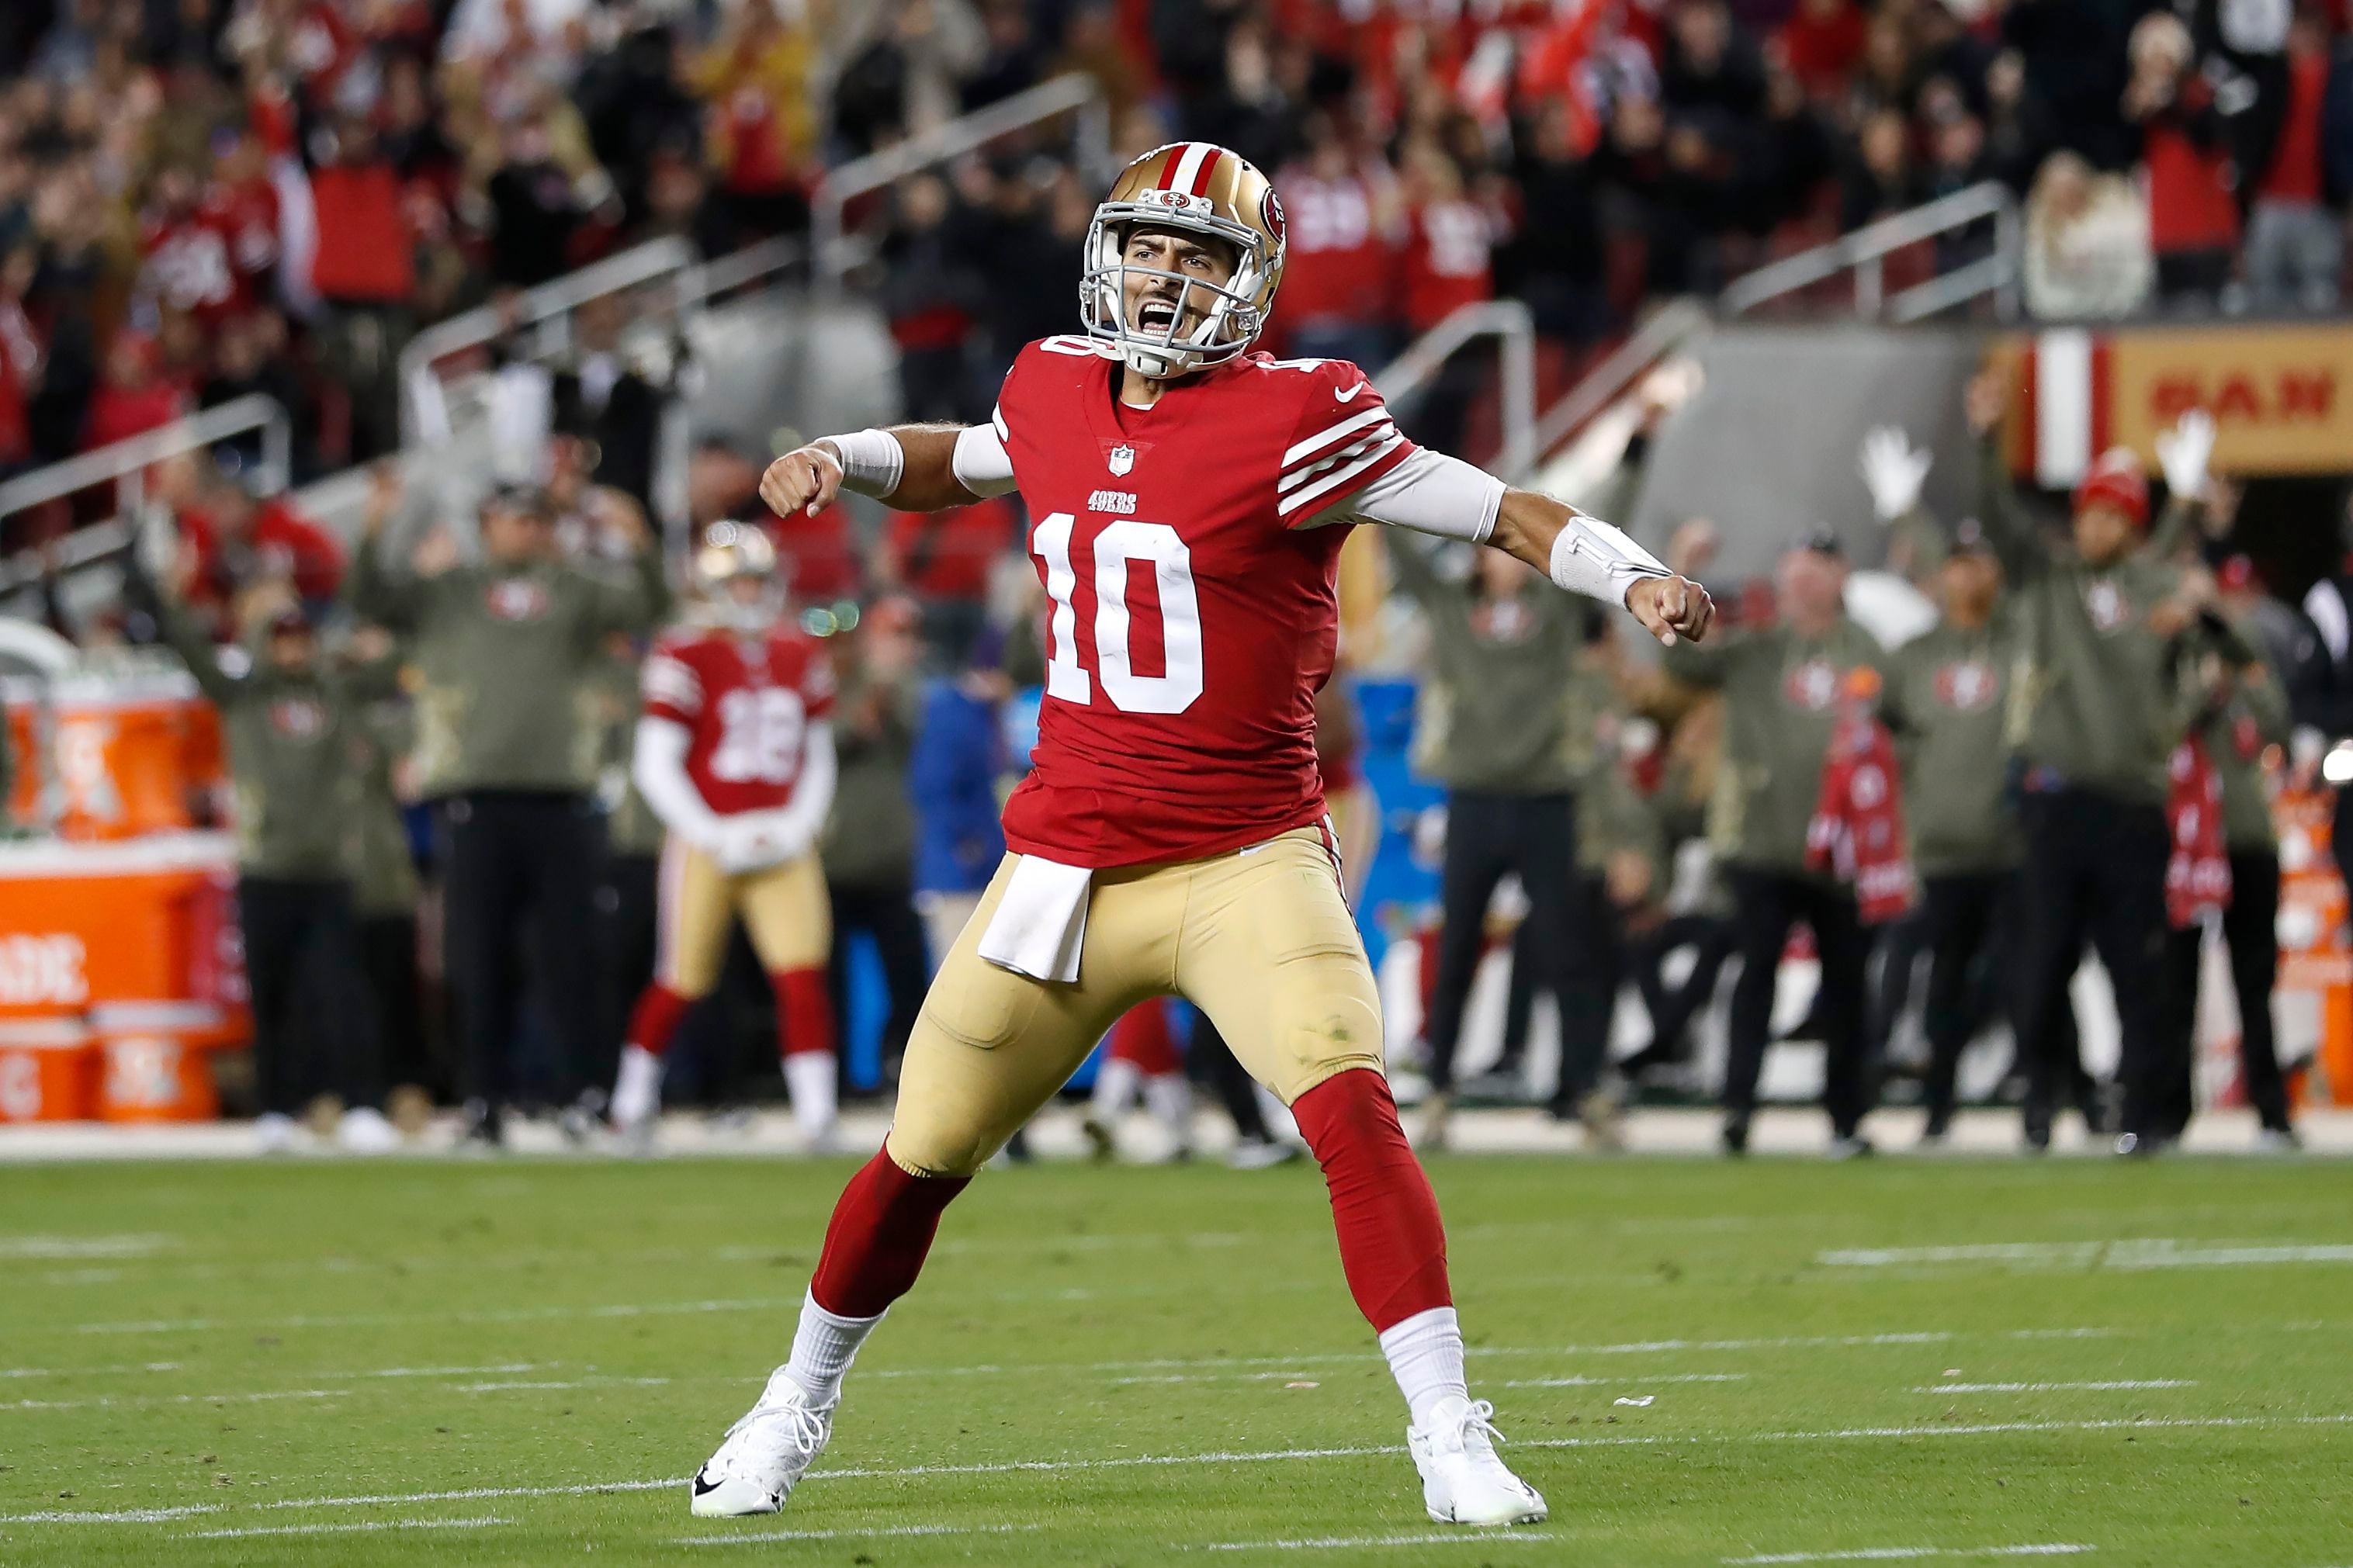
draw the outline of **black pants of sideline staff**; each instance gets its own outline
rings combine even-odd
[[[2291,1123],[2284,1080],[2277,1056],[2270,1006],[2279,957],[2276,931],[2279,889],[2278,851],[2269,846],[2231,850],[2232,898],[2221,914],[2221,931],[2227,946],[2241,1022],[2241,1058],[2246,1099],[2267,1131],[2288,1131]],[[2191,1115],[2193,1043],[2200,979],[2203,924],[2168,933],[2167,970],[2172,984],[2169,993],[2168,1058],[2174,1071],[2165,1123],[2166,1134],[2177,1137]]]
[[[292,1116],[301,1111],[304,1094],[313,1086],[339,1095],[348,1107],[376,1107],[381,1100],[380,1040],[359,955],[351,888],[347,880],[243,876],[238,884],[238,907],[252,1022],[257,1094],[262,1112]],[[299,1059],[307,1032],[299,1025],[306,997],[319,1024],[308,1071]]]
[[[1530,902],[1521,950],[1535,961],[1531,989],[1549,990],[1558,999],[1576,995],[1574,961],[1577,925],[1573,897],[1576,844],[1574,796],[1568,794],[1512,795],[1455,790],[1449,795],[1447,837],[1441,873],[1441,929],[1427,1034],[1432,1086],[1440,1092],[1451,1089],[1463,1011],[1484,943],[1485,914],[1495,888],[1506,874],[1516,874]]]
[[[480,791],[448,797],[439,810],[445,885],[445,952],[454,1005],[461,1090],[494,1114],[513,1090],[513,1056],[527,964],[554,1044],[553,1099],[567,1104],[599,1078],[599,1007],[595,965],[596,882],[603,862],[604,822],[586,795],[555,792]]]
[[[1725,871],[1734,903],[1733,931],[1741,970],[1731,998],[1724,1102],[1728,1129],[1744,1130],[1756,1107],[1757,1087],[1769,1036],[1778,963],[1792,927],[1802,920],[1813,932],[1820,967],[1820,991],[1813,1009],[1825,1051],[1823,1104],[1836,1137],[1853,1138],[1876,1095],[1875,1076],[1862,1029],[1862,998],[1868,947],[1852,895],[1847,888],[1819,878],[1734,866]]]
[[[2120,1079],[2124,1093],[2119,1131],[2145,1139],[2168,1137],[2173,1069],[2164,1020],[2165,868],[2169,841],[2160,808],[2071,786],[2025,794],[2021,808],[2024,837],[2022,932],[2017,954],[2019,1055],[2029,1078],[2024,1122],[2029,1142],[2042,1145],[2073,1063],[2065,1059],[2060,1013],[2087,937],[2112,981],[2120,1024]]]

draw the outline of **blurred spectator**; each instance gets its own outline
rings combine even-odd
[[[574,260],[574,239],[586,217],[586,206],[571,175],[555,162],[546,123],[534,116],[513,126],[505,136],[503,162],[488,181],[486,194],[491,214],[491,280],[507,288],[528,288],[543,283],[570,269]]]
[[[805,11],[796,5],[789,22],[776,0],[743,0],[724,20],[720,37],[696,65],[693,79],[701,95],[714,107],[709,130],[712,162],[738,237],[744,240],[801,230],[807,223],[807,189],[813,179],[816,139],[810,89],[817,47]]]
[[[1568,102],[1557,99],[1538,108],[1524,139],[1526,151],[1514,168],[1519,210],[1517,225],[1494,258],[1503,291],[1528,304],[1538,330],[1544,335],[1582,343],[1602,336],[1607,325],[1603,246],[1595,243],[1603,225],[1594,184],[1577,144],[1577,121]]]
[[[665,420],[691,363],[683,334],[674,335],[666,373],[659,378],[625,356],[620,341],[627,311],[621,296],[607,294],[585,302],[573,318],[576,344],[572,362],[554,374],[550,394],[554,432],[588,441],[595,453],[594,480],[620,490],[651,514],[658,458]]]
[[[1019,519],[1009,497],[992,497],[969,505],[933,511],[892,513],[882,542],[888,576],[897,589],[914,595],[921,608],[923,631],[927,640],[951,666],[963,663],[984,626],[993,567],[1019,536]]]
[[[1402,216],[1394,180],[1384,163],[1361,157],[1349,144],[1336,120],[1319,113],[1305,122],[1303,160],[1275,176],[1290,226],[1285,269],[1276,325],[1285,352],[1304,357],[1340,358],[1373,367],[1384,363],[1391,339],[1393,246]]]
[[[2122,100],[2123,116],[2141,129],[2158,294],[2163,300],[2211,299],[2230,278],[2239,227],[2226,127],[2213,88],[2196,69],[2190,32],[2178,18],[2161,11],[2146,16],[2133,28],[2130,48],[2131,76]]]
[[[908,178],[895,189],[896,218],[884,246],[881,298],[899,354],[902,417],[914,421],[971,422],[973,416],[973,371],[965,353],[979,290],[972,248],[951,226],[952,198],[946,183],[927,173]]]
[[[2148,245],[2148,214],[2138,189],[2125,176],[2096,174],[2078,154],[2058,152],[2045,161],[2027,202],[2024,239],[2024,290],[2029,312],[2042,319],[2111,318],[2132,314],[2148,298],[2155,267]]]
[[[322,331],[328,367],[351,392],[350,458],[358,462],[392,448],[398,436],[397,356],[412,328],[408,309],[416,283],[414,240],[404,210],[403,181],[365,121],[353,115],[314,140],[310,185],[316,216],[317,246],[311,267],[311,287],[327,310]]]
[[[243,592],[267,580],[288,582],[311,615],[323,614],[337,591],[343,567],[343,551],[330,533],[300,514],[286,495],[258,500],[243,479],[216,473],[191,504],[178,513],[179,531],[193,554],[193,574],[185,591],[189,603],[221,613]],[[202,483],[200,467],[189,467]]]
[[[1924,199],[1924,186],[1913,169],[1908,121],[1899,110],[1883,107],[1870,113],[1862,125],[1853,159],[1845,178],[1840,210],[1841,227],[1851,230],[1904,211]]]
[[[954,117],[960,100],[959,82],[981,61],[988,45],[981,21],[965,0],[881,0],[840,18],[849,26],[828,43],[842,50],[846,62],[832,87],[833,129],[852,155],[870,152],[884,142],[918,135]]]
[[[108,351],[103,379],[90,402],[79,447],[86,450],[108,446],[166,425],[188,410],[188,395],[159,374],[159,345],[153,335],[127,329],[117,333]]]
[[[956,675],[935,678],[925,684],[908,772],[908,786],[916,818],[914,902],[924,921],[933,967],[936,967],[975,911],[1005,852],[998,787],[1008,763],[1000,709],[1014,691],[1013,682],[997,664],[1003,638],[994,647],[976,648],[970,664]]]
[[[1810,97],[1823,103],[1835,102],[1844,95],[1850,78],[1862,57],[1867,35],[1863,10],[1852,0],[1801,0],[1776,34],[1776,43],[1788,66]]]
[[[962,80],[959,96],[961,107],[967,112],[1035,86],[1040,79],[1040,52],[1033,29],[1030,0],[987,0],[983,6],[984,54]]]
[[[835,721],[839,781],[823,851],[835,937],[832,952],[836,1016],[845,1017],[848,938],[861,931],[871,939],[880,958],[890,1002],[881,1041],[885,1079],[892,1082],[928,984],[924,927],[914,907],[915,821],[909,779],[919,709],[915,675],[923,653],[918,610],[911,600],[893,595],[873,604],[841,652],[841,686]]]
[[[39,335],[23,306],[37,262],[34,251],[20,247],[0,255],[0,479],[30,463],[34,450],[30,414],[32,399],[40,387],[45,356]]]
[[[2246,240],[2246,278],[2252,304],[2257,310],[2327,310],[2337,301],[2344,260],[2344,217],[2327,205],[2322,129],[2329,68],[2326,35],[2309,15],[2298,17],[2290,29],[2281,89],[2286,97],[2267,170],[2254,187]]]

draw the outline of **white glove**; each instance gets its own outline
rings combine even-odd
[[[1879,519],[1889,523],[1909,512],[1917,504],[1925,479],[1933,464],[1933,453],[1925,447],[1914,448],[1904,429],[1883,425],[1868,431],[1862,444],[1858,466]]]
[[[758,870],[796,858],[807,849],[807,837],[784,812],[760,812],[739,815],[723,820],[712,853],[723,871],[732,876]]]
[[[2154,444],[2168,492],[2174,497],[2185,500],[2197,498],[2205,489],[2217,431],[2215,419],[2206,410],[2194,408],[2185,412],[2171,430],[2158,434]]]

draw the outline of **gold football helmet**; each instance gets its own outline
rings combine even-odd
[[[759,525],[722,520],[707,528],[692,559],[692,579],[707,615],[716,623],[739,633],[756,634],[775,624],[784,615],[786,593],[776,548],[765,531]]]
[[[1288,227],[1280,200],[1264,174],[1234,153],[1211,143],[1189,141],[1163,146],[1129,163],[1096,211],[1087,237],[1081,295],[1082,321],[1100,350],[1149,378],[1169,378],[1231,359],[1248,348],[1265,326],[1282,272]],[[1232,278],[1223,287],[1124,261],[1128,231],[1138,225],[1175,229],[1215,238],[1236,248],[1239,259]],[[1159,327],[1141,327],[1127,321],[1124,284],[1131,271],[1174,279],[1181,284],[1173,316]],[[1211,296],[1195,330],[1179,338],[1196,289]]]

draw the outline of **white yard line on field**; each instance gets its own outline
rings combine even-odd
[[[479,1394],[516,1391],[543,1391],[574,1390],[593,1387],[643,1386],[668,1386],[674,1380],[662,1376],[613,1376],[588,1377],[574,1380],[531,1381],[523,1380],[482,1382],[450,1385],[452,1393]]]
[[[1827,1250],[1817,1254],[1817,1264],[1836,1268],[1886,1268],[1962,1263],[2021,1264],[2132,1270],[2181,1268],[2241,1268],[2286,1264],[2353,1262],[2353,1244],[2268,1244],[2210,1243],[2158,1237],[2111,1241],[2009,1243]]]
[[[2090,1544],[2055,1542],[1970,1548],[1894,1547],[1814,1552],[1786,1552],[1723,1559],[1724,1563],[1739,1568],[1748,1568],[1752,1565],[1912,1560],[1942,1557],[1971,1557],[2001,1558],[2075,1555],[2098,1550]]]
[[[2353,1423],[2353,1413],[2294,1416],[2143,1418],[1927,1425],[1752,1433],[1702,1433],[1518,1439],[1516,1447],[1536,1449],[1716,1445],[1757,1442],[1825,1442],[1957,1437],[1968,1436],[2223,1429],[2287,1429],[2302,1426],[2343,1426]],[[1024,1473],[1064,1473],[1129,1468],[1250,1464],[1398,1455],[1406,1451],[1398,1445],[1347,1446],[1106,1458],[846,1468],[811,1471],[811,1481]],[[490,1499],[564,1497],[683,1489],[689,1480],[682,1477],[554,1486],[469,1489],[273,1500],[257,1506],[269,1510],[354,1508]],[[126,1510],[121,1514],[80,1514],[78,1521],[142,1522],[152,1510]]]
[[[271,1536],[301,1536],[396,1531],[479,1529],[512,1524],[512,1519],[502,1516],[487,1516],[479,1518],[447,1520],[375,1521],[342,1523],[325,1522],[280,1526],[229,1528],[188,1532],[183,1539],[230,1539]]]
[[[59,1524],[159,1522],[224,1511],[224,1505],[210,1504],[163,1508],[114,1510],[48,1510],[0,1516],[0,1524],[23,1523]]]
[[[1191,1543],[1182,1549],[1188,1551],[1230,1552],[1246,1551],[1312,1551],[1429,1545],[1481,1546],[1536,1544],[1553,1542],[1558,1538],[1548,1532],[1516,1530],[1471,1530],[1459,1528],[1451,1531],[1431,1531],[1382,1535],[1343,1536]]]
[[[114,1259],[144,1257],[177,1244],[175,1237],[165,1235],[146,1233],[127,1235],[69,1236],[39,1234],[0,1236],[0,1258],[36,1260],[91,1259]]]
[[[1689,1373],[1641,1376],[1630,1374],[1625,1377],[1601,1378],[1576,1375],[1560,1377],[1506,1380],[1499,1385],[1507,1388],[1528,1388],[1618,1386],[1664,1384],[1718,1384],[1748,1380],[1751,1374],[1744,1373]]]
[[[2170,1379],[2103,1380],[2055,1382],[2000,1382],[1936,1384],[1917,1387],[1912,1391],[1920,1394],[1957,1394],[2143,1391],[2198,1387],[2196,1380]]]
[[[621,1303],[579,1306],[554,1306],[451,1312],[374,1313],[326,1316],[308,1315],[257,1320],[185,1319],[81,1323],[75,1330],[85,1334],[205,1332],[241,1329],[303,1329],[381,1326],[418,1321],[488,1323],[707,1313],[798,1309],[799,1296],[733,1300],[721,1299],[660,1303]]]
[[[349,1397],[350,1389],[297,1389],[226,1394],[159,1395],[100,1395],[85,1399],[55,1401],[24,1400],[0,1403],[0,1413],[73,1410],[89,1408],[141,1407],[163,1405],[201,1405]]]
[[[732,1545],[797,1541],[806,1542],[978,1534],[1005,1534],[1032,1532],[1044,1529],[1039,1523],[964,1526],[942,1524],[892,1527],[874,1530],[838,1529],[767,1531],[729,1534],[680,1537],[672,1544],[690,1546]]]

